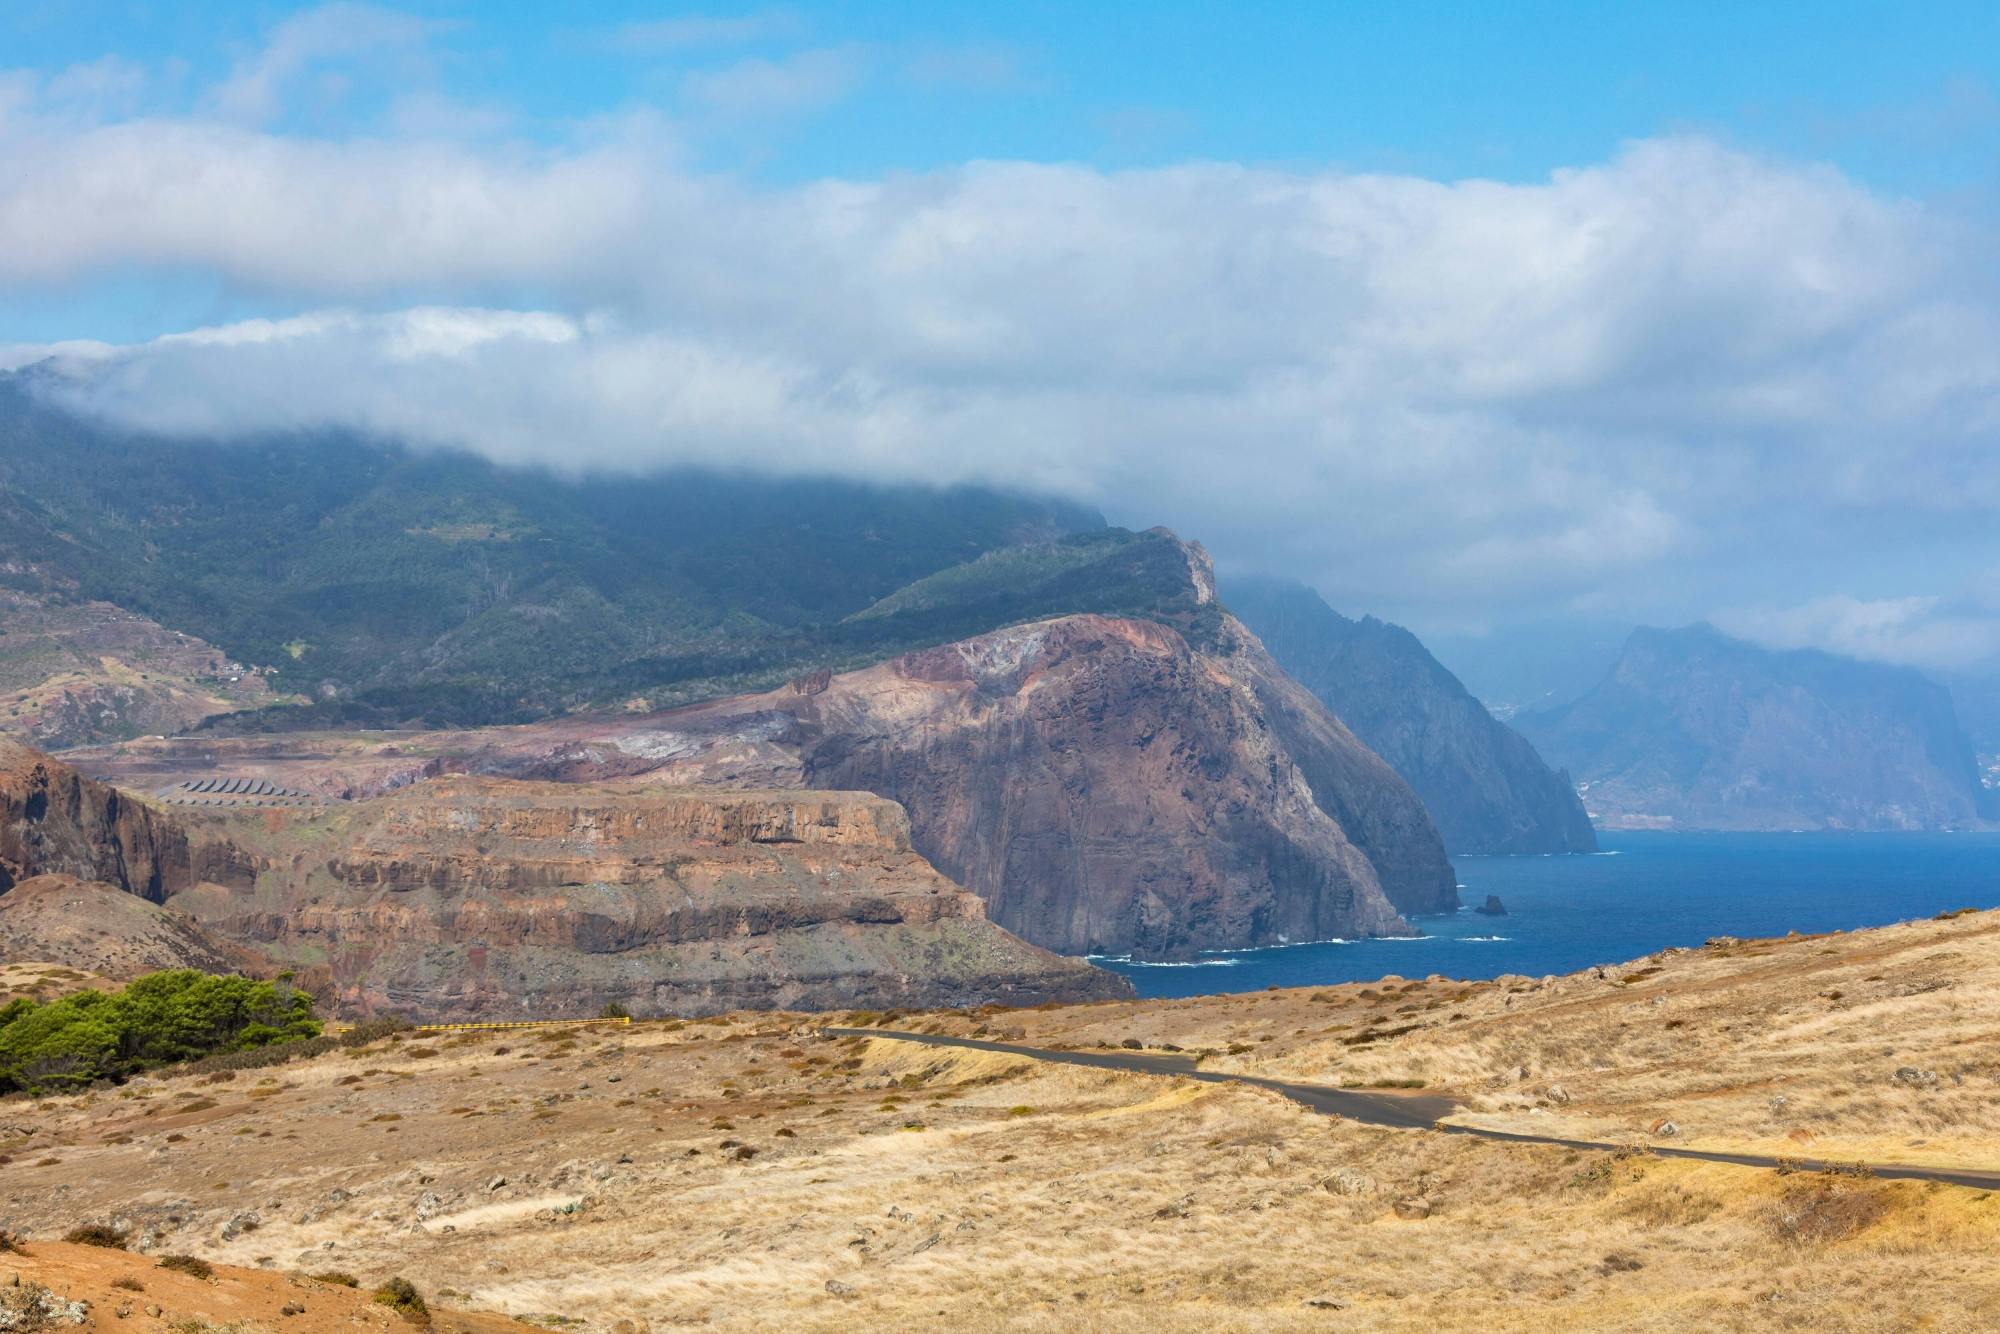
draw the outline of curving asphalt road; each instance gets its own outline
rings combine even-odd
[[[1187,1078],[1206,1083],[1239,1083],[1273,1090],[1319,1113],[1340,1116],[1360,1123],[1408,1129],[1428,1129],[1506,1142],[1556,1146],[1589,1151],[1625,1151],[1630,1145],[1510,1132],[1439,1122],[1459,1107],[1455,1100],[1441,1095],[1407,1095],[1361,1091],[1199,1069],[1192,1057],[1163,1053],[1059,1051],[977,1039],[868,1028],[825,1027],[820,1032],[830,1036],[855,1036],[890,1039],[937,1047],[953,1047],[1017,1055],[1036,1060],[1134,1073]],[[1855,1170],[1859,1164],[1647,1145],[1645,1151],[1658,1156],[1770,1169],[1784,1166],[1801,1171]],[[1932,1181],[1984,1190],[2000,1190],[2000,1171],[1869,1164],[1864,1170],[1876,1178]]]

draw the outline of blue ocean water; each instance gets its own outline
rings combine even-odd
[[[1759,937],[1881,925],[1963,907],[2000,908],[2000,834],[1714,834],[1629,832],[1602,834],[1598,855],[1533,857],[1454,857],[1465,911],[1411,919],[1423,938],[1321,943],[1207,955],[1191,963],[1160,965],[1101,959],[1097,963],[1128,975],[1144,997],[1173,997],[1367,980],[1390,974],[1476,979],[1511,973],[1539,976],[1632,959],[1670,945],[1694,946],[1713,936]],[[1491,893],[1501,896],[1509,915],[1491,918],[1470,911]]]

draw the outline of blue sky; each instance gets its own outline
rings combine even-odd
[[[2000,4],[1592,5],[798,4],[739,9],[505,4],[174,5],[16,0],[0,22],[0,367],[53,358],[65,403],[151,429],[232,435],[335,425],[527,462],[614,469],[691,462],[1062,490],[1133,524],[1164,521],[1209,541],[1226,566],[1300,574],[1338,604],[1465,636],[1553,615],[1674,621],[1706,615],[1747,634],[1947,668],[2000,660],[2000,242],[1993,205],[2000,158]]]
[[[270,127],[309,137],[407,135],[410,101],[425,101],[450,131],[543,144],[573,143],[605,119],[654,114],[673,123],[692,164],[769,183],[930,170],[979,158],[1084,163],[1111,169],[1204,160],[1526,182],[1610,156],[1627,140],[1690,132],[1761,152],[1830,163],[1886,192],[1990,200],[2000,167],[2000,4],[1564,4],[1308,4],[834,3],[722,8],[621,3],[574,7],[507,1],[393,5],[426,31],[420,60],[343,53],[308,61]],[[285,22],[320,6],[24,0],[0,17],[0,66],[42,75],[121,63],[135,85],[120,95],[134,114],[200,115],[218,86],[265,56]],[[14,294],[4,337],[133,339],[282,307],[201,272],[146,267]]]
[[[830,3],[723,9],[648,4],[430,3],[394,7],[439,25],[438,84],[454,97],[502,110],[527,134],[567,135],[578,120],[646,105],[682,110],[687,77],[752,62],[843,50],[861,66],[805,115],[711,145],[718,164],[792,177],[921,169],[982,157],[1086,161],[1115,167],[1196,157],[1521,180],[1606,156],[1623,140],[1692,129],[1771,151],[1825,158],[1887,188],[1930,191],[1990,184],[2000,115],[2000,5],[1976,3],[1556,4],[1097,4],[939,0],[924,4]],[[183,65],[180,105],[263,45],[281,18],[308,6],[20,0],[0,20],[6,65],[49,72],[115,55],[150,66]],[[298,129],[366,128],[377,103],[364,96],[338,106],[296,109]],[[170,76],[157,104],[175,105]]]

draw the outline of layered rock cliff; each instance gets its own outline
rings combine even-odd
[[[1451,851],[1469,853],[1589,852],[1597,849],[1593,830],[1569,779],[1546,765],[1526,738],[1493,717],[1409,630],[1371,618],[1356,621],[1336,613],[1312,590],[1292,581],[1258,580],[1233,583],[1224,589],[1230,608],[1256,632],[1284,671],[1326,705],[1417,791]]]
[[[1259,697],[1254,652],[1246,645],[1227,655],[1196,653],[1177,632],[1146,622],[1077,617],[1018,627],[839,678],[822,693],[773,702],[794,712],[803,769],[815,785],[864,788],[895,798],[911,810],[920,848],[989,902],[995,919],[1030,940],[1067,952],[1131,952],[1149,956],[1404,931],[1391,890],[1409,907],[1432,906],[1452,885],[1441,854],[1419,808],[1345,785],[1334,764],[1321,764],[1322,786],[1356,794],[1356,805],[1404,824],[1385,842],[1378,824],[1335,819]],[[1321,739],[1328,753],[1338,748],[1337,723]],[[1393,856],[1372,860],[1370,841]]]
[[[943,877],[911,848],[906,815],[891,802],[860,793],[619,790],[464,778],[416,784],[371,801],[158,810],[48,758],[0,740],[0,946],[9,956],[62,959],[94,952],[114,977],[116,960],[246,968],[283,963],[347,1013],[390,1008],[433,1019],[586,1016],[613,999],[640,1013],[705,1013],[737,1007],[937,1006],[1081,1000],[1130,994],[1123,978],[1030,946],[987,920],[981,900]]]
[[[1637,629],[1606,679],[1584,697],[1558,710],[1520,715],[1517,721],[1543,752],[1567,766],[1585,786],[1584,799],[1596,820],[1608,827],[1749,830],[1970,828],[1994,814],[1948,692],[1913,670],[1855,661],[1815,651],[1771,652],[1699,625],[1677,630]]]
[[[171,902],[213,933],[252,944],[274,958],[327,971],[339,1007],[352,1013],[396,1009],[442,1018],[582,1017],[615,1000],[636,1013],[702,1014],[743,1007],[943,1006],[1085,1000],[1130,994],[1123,978],[1027,945],[987,920],[980,899],[947,880],[911,849],[906,817],[894,803],[860,793],[643,791],[463,778],[426,783],[374,801],[298,810],[196,812],[187,819],[193,841],[221,840],[249,855],[255,870],[246,884],[200,884]]]

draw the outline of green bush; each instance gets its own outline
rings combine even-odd
[[[389,1307],[405,1319],[415,1324],[426,1325],[430,1324],[430,1314],[426,1303],[413,1284],[401,1277],[392,1277],[377,1288],[374,1294],[375,1302]]]
[[[616,1001],[608,1001],[599,1011],[598,1018],[618,1020],[631,1018],[630,1010]]]
[[[313,998],[284,982],[205,974],[195,970],[174,970],[141,977],[118,992],[81,991],[44,1004],[21,998],[0,1009],[0,1093],[23,1091],[39,1093],[79,1088],[101,1080],[119,1080],[157,1066],[235,1052],[248,1052],[319,1036],[321,1025],[313,1015]]]

